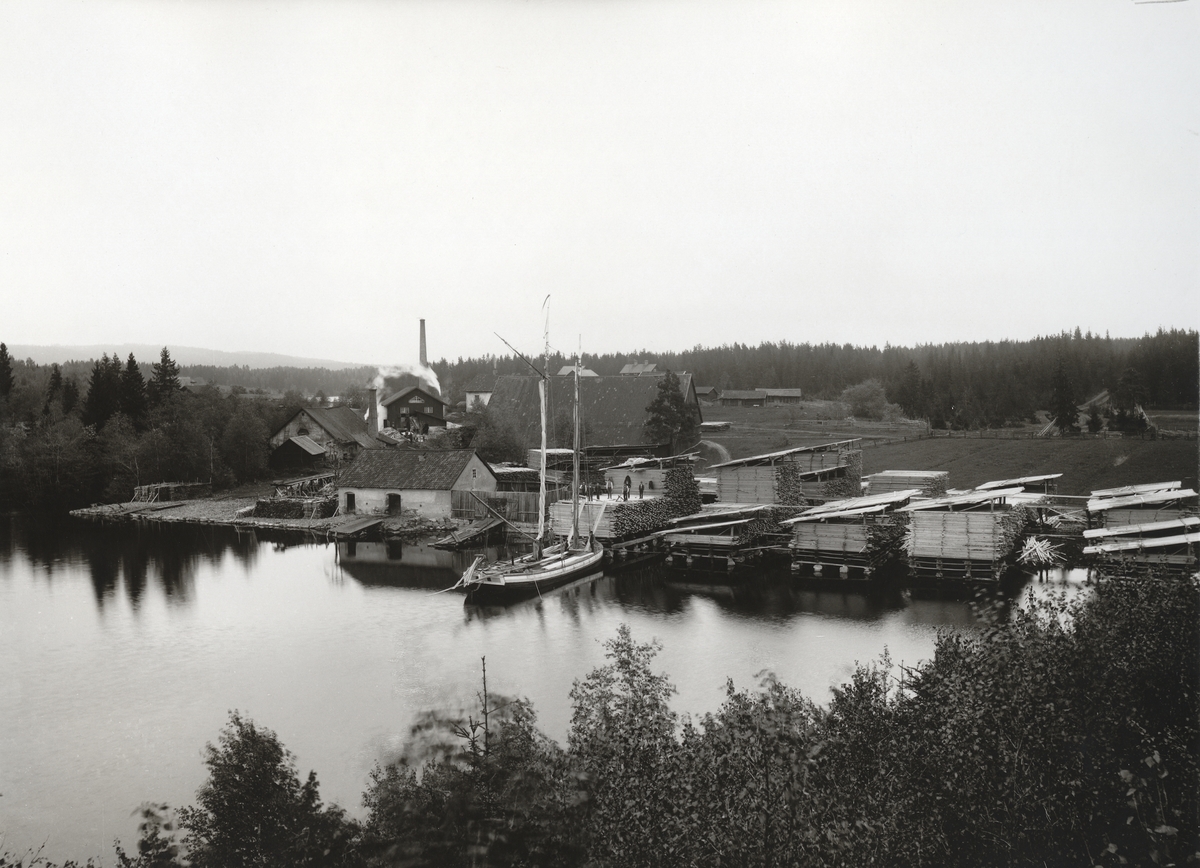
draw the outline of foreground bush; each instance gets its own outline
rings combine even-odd
[[[1103,578],[1084,602],[1036,602],[977,635],[942,635],[933,660],[896,678],[889,660],[859,669],[823,708],[767,676],[756,691],[729,689],[720,710],[683,722],[670,710],[671,682],[652,668],[656,645],[637,643],[625,626],[607,644],[608,663],[574,686],[572,728],[565,750],[539,732],[530,704],[480,695],[480,715],[463,719],[421,718],[405,758],[375,770],[364,799],[368,814],[362,826],[318,802],[315,775],[302,785],[276,736],[233,714],[219,745],[208,749],[209,782],[198,793],[199,806],[181,811],[186,856],[196,865],[552,866],[1171,865],[1196,861],[1200,772],[1200,589],[1196,581]],[[120,854],[125,868],[178,865],[178,856],[158,822],[144,830],[137,861]]]

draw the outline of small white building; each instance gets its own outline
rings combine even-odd
[[[496,492],[498,480],[487,464],[472,450],[433,450],[389,449],[362,452],[338,479],[338,498],[341,511],[346,514],[374,515],[399,514],[402,509],[416,510],[422,517],[433,519],[451,518],[455,497],[469,497],[468,492]]]

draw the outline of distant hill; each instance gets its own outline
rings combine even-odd
[[[363,366],[362,364],[321,359],[306,358],[274,353],[254,352],[228,352],[193,347],[168,345],[172,358],[180,365],[206,365],[219,367],[246,366],[253,368],[272,368],[279,367],[343,369]],[[8,345],[9,354],[16,359],[30,359],[39,364],[64,363],[70,361],[86,361],[99,358],[106,353],[124,359],[132,352],[138,361],[148,363],[158,361],[163,345],[117,344],[108,345]]]

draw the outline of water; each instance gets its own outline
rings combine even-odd
[[[532,699],[545,732],[563,742],[569,725],[571,684],[604,662],[603,643],[625,621],[637,639],[662,641],[657,665],[678,687],[674,708],[694,714],[718,708],[728,676],[740,687],[754,687],[764,669],[822,702],[862,662],[874,661],[887,649],[894,661],[913,664],[932,655],[938,630],[976,625],[966,602],[815,589],[783,573],[737,580],[638,565],[571,585],[537,600],[501,608],[470,608],[457,593],[435,593],[452,584],[473,556],[418,545],[297,543],[215,528],[105,528],[79,523],[53,524],[0,517],[0,853],[41,846],[51,860],[100,856],[110,864],[115,837],[130,847],[136,839],[135,809],[146,800],[187,805],[205,776],[201,755],[234,708],[274,731],[296,756],[300,772],[317,771],[324,797],[361,816],[361,794],[373,765],[397,754],[418,711],[469,708],[479,686],[481,658],[486,656],[490,690]]]

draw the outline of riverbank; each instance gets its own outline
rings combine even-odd
[[[70,512],[71,517],[108,524],[133,522],[170,523],[291,531],[331,537],[350,535],[353,526],[361,525],[364,515],[338,515],[322,518],[270,518],[253,516],[253,511],[260,498],[253,496],[226,496],[192,500],[155,502],[151,503],[139,502],[95,505]],[[379,516],[379,523],[369,529],[390,538],[416,539],[445,534],[466,525],[453,519],[432,520],[407,510],[402,515]]]

